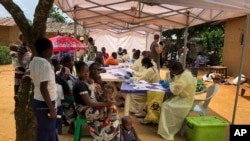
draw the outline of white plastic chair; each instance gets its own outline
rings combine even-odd
[[[190,112],[194,112],[198,113],[202,116],[206,116],[207,114],[207,109],[210,102],[213,96],[217,93],[219,88],[219,84],[216,83],[210,86],[206,89],[206,98],[202,99],[195,98],[193,106]]]

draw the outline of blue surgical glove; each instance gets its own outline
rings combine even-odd
[[[131,72],[127,72],[128,76],[133,77],[133,74]]]
[[[164,88],[169,88],[169,83],[163,83],[162,86]]]
[[[124,77],[126,79],[130,79],[130,77],[127,73]]]
[[[134,72],[131,72],[132,76],[132,77],[136,74]]]
[[[159,80],[159,84],[162,84],[166,81],[163,80]]]

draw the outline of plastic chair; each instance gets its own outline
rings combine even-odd
[[[206,116],[207,114],[207,109],[210,102],[213,96],[217,93],[219,88],[219,84],[215,83],[217,84],[214,84],[210,86],[206,89],[206,98],[202,99],[195,99],[194,102],[193,106],[190,112],[194,112],[198,113],[202,116]],[[201,103],[203,104],[200,104]]]
[[[77,117],[76,121],[76,125],[74,133],[74,141],[79,141],[82,139],[80,138],[87,137],[85,138],[90,137],[92,136],[89,134],[83,135],[82,132],[82,125],[83,125],[87,124],[87,120],[79,117]]]

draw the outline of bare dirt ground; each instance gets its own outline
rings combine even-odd
[[[15,124],[14,115],[13,84],[13,77],[14,73],[12,65],[4,65],[0,67],[0,118],[1,116],[0,125],[0,141],[15,141]],[[217,94],[212,100],[209,106],[210,110],[209,111],[209,115],[214,115],[226,120],[229,124],[232,120],[233,110],[236,90],[236,86],[230,85],[225,85],[221,84],[219,91]],[[250,117],[249,119],[250,112],[249,108],[250,106],[250,102],[248,97],[237,96],[238,98],[238,103],[235,121],[235,124],[250,124]],[[134,125],[140,137],[144,141],[152,141],[150,140],[159,141],[163,141],[163,139],[157,135],[157,125],[140,125],[137,119],[133,117]],[[67,127],[63,127],[63,135],[59,135],[60,141],[72,141],[74,136],[67,133]],[[182,137],[179,135],[177,135],[175,141],[187,141],[186,137]],[[246,90],[245,96],[250,96],[250,91],[249,87],[245,86]],[[162,69],[161,73],[162,78],[165,75],[166,69]],[[228,133],[227,131],[227,137],[225,140],[229,140]],[[207,86],[211,85],[211,83],[207,83]],[[204,72],[200,72],[200,75],[205,73]],[[92,140],[90,139],[84,139],[87,140]]]

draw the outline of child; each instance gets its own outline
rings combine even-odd
[[[62,116],[63,112],[63,107],[61,103],[61,102],[64,98],[64,94],[63,89],[61,83],[60,85],[57,78],[56,80],[57,96],[58,94],[56,101],[57,110],[57,114]],[[61,136],[62,132],[62,118],[57,118],[56,123],[56,127],[59,135],[60,134]],[[54,71],[55,73],[60,70],[60,65],[58,61],[59,60],[53,59],[52,60],[52,64],[54,67]]]
[[[105,123],[108,123],[114,119],[112,119],[112,115],[115,111],[115,108],[113,103],[111,106],[102,107],[100,110],[100,119],[106,120],[105,121]],[[114,90],[112,86],[108,85],[105,85],[103,88],[103,93],[99,100],[100,101],[102,102],[113,101],[115,102],[115,100],[113,96],[113,94]]]
[[[18,51],[17,53],[18,49],[18,46],[14,44],[11,44],[10,47],[10,51],[9,55],[11,56],[12,60],[12,64],[14,68],[16,68],[18,64],[17,65],[18,61]]]
[[[138,136],[132,124],[132,119],[128,116],[124,116],[121,120],[121,141],[141,141]]]
[[[54,141],[58,141],[58,137],[56,133],[56,123],[57,115],[55,106],[55,102],[57,97],[55,77],[55,73],[54,72],[51,64],[49,60],[50,60],[51,56],[52,56],[53,46],[50,40],[46,38],[38,38],[35,43],[35,48],[37,52],[37,56],[34,56],[34,57],[30,63],[29,70],[30,68],[30,77],[32,78],[34,85],[34,97],[32,102],[34,110],[34,114],[37,122],[36,141],[47,140]]]
[[[87,80],[87,84],[89,88],[89,89],[91,92],[90,96],[90,100],[94,102],[97,102],[97,99],[95,93],[95,89],[94,80],[93,79],[89,79]]]
[[[61,99],[62,100],[64,99],[64,95],[62,87],[60,84],[56,83],[57,91],[58,96],[56,102],[57,110],[57,114],[61,116],[62,116],[63,112],[63,107],[61,103]],[[62,118],[57,118],[56,125],[58,131],[58,135],[59,133],[61,136],[62,132]]]

